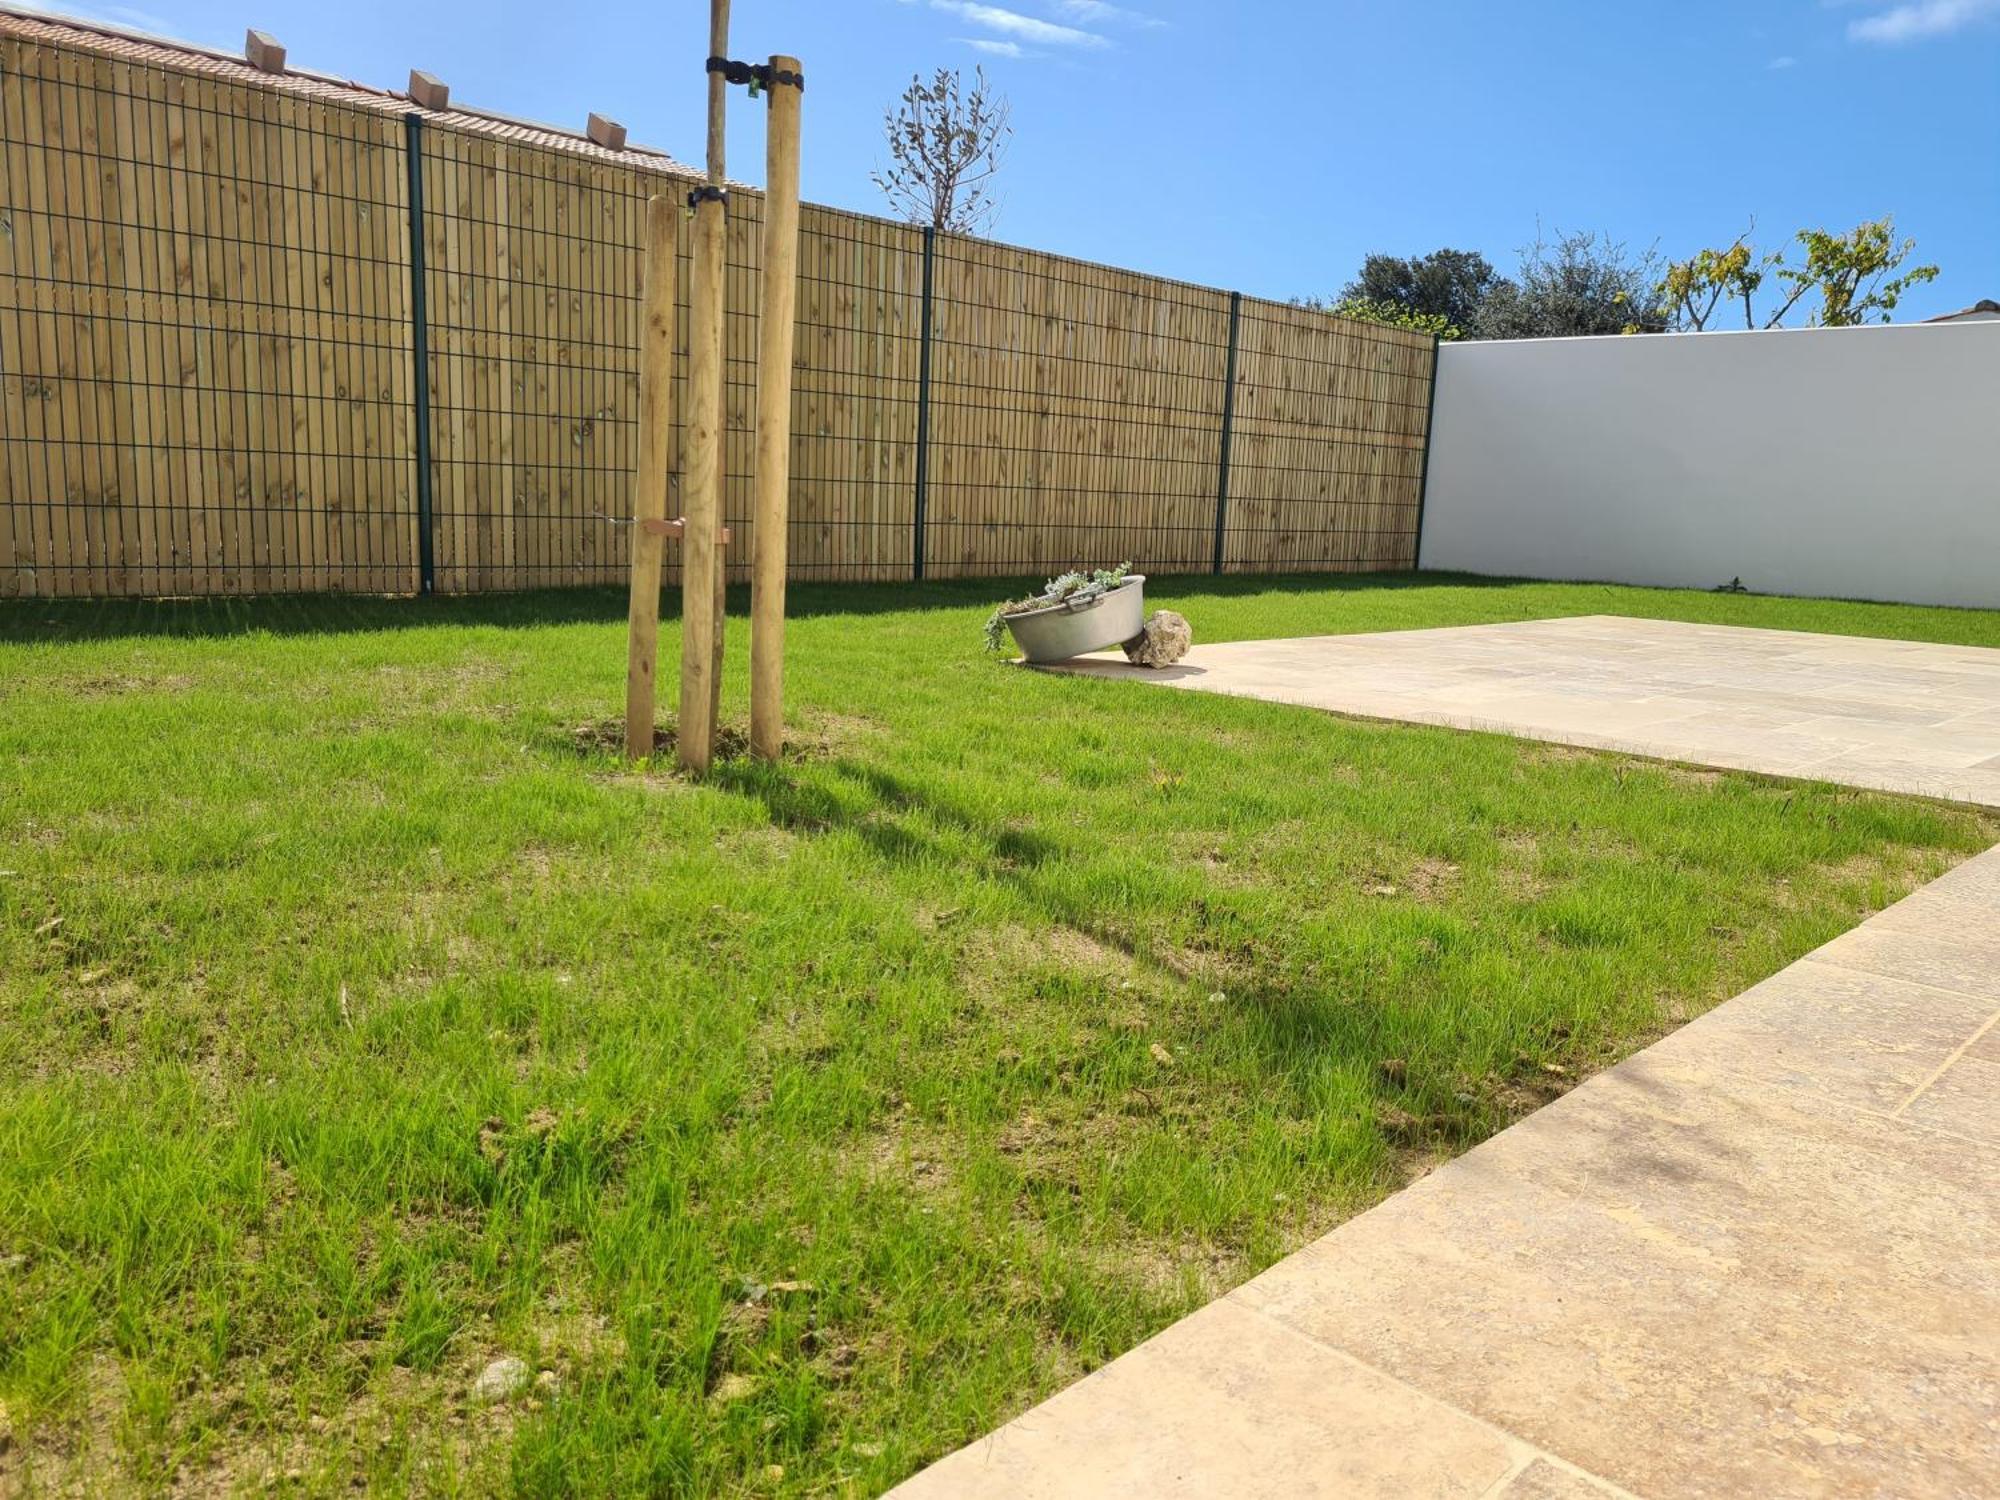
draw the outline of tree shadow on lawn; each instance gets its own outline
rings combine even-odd
[[[627,612],[627,593],[623,588],[591,587],[513,593],[417,597],[334,594],[152,599],[0,599],[0,643],[49,644],[138,637],[227,638],[254,635],[301,636],[441,628],[526,628],[619,622]],[[787,590],[787,617],[798,619],[976,608],[1037,591],[1046,580],[1026,575],[921,582],[793,583]],[[1275,591],[1316,591],[1335,594],[1405,590],[1443,586],[1500,589],[1519,586],[1524,581],[1456,574],[1399,572],[1360,574],[1151,574],[1176,600],[1247,597]],[[680,589],[663,588],[661,619],[679,620]],[[733,616],[748,617],[748,589],[740,586],[729,590],[728,609]]]
[[[992,822],[879,767],[844,756],[819,767],[839,779],[837,787],[798,780],[784,768],[746,759],[718,763],[711,784],[761,803],[775,825],[809,838],[849,833],[882,862],[920,871],[952,870],[954,878],[1003,886],[1050,924],[1154,973],[1167,985],[1222,985],[1236,1004],[1216,1022],[1230,1026],[1257,1056],[1259,1073],[1274,1082],[1295,1076],[1306,1058],[1332,1058],[1352,1067],[1377,1107],[1376,1126],[1390,1149],[1464,1148],[1495,1126],[1489,1101],[1431,1097],[1437,1090],[1420,1090],[1421,1100],[1378,1070],[1382,1017],[1329,991],[1303,989],[1268,954],[1257,953],[1254,925],[1234,910],[1229,893],[1213,889],[1191,904],[1195,928],[1189,948],[1175,947],[1170,935],[1127,920],[1127,909],[1086,903],[1051,877],[1070,855],[1062,844],[1033,829]],[[1226,981],[1200,970],[1203,960],[1220,957],[1234,970]],[[925,821],[950,831],[952,842],[924,831]]]
[[[796,833],[820,835],[843,831],[851,833],[882,861],[917,866],[958,865],[964,873],[1022,884],[1022,872],[1034,870],[1061,852],[1052,842],[1032,830],[1010,827],[993,830],[981,819],[881,769],[843,756],[823,768],[865,797],[859,808],[842,799],[831,786],[796,780],[783,769],[746,758],[717,763],[711,783],[759,802],[775,825]],[[983,857],[968,861],[965,853],[911,825],[926,819],[957,832],[983,851]],[[1025,893],[1040,903],[1043,893],[1030,887]],[[885,813],[905,815],[896,822],[884,817]]]

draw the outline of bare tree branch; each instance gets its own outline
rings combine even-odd
[[[911,221],[951,232],[974,233],[990,227],[998,206],[986,185],[997,173],[1011,132],[1008,101],[993,94],[981,68],[968,89],[955,69],[939,68],[928,83],[918,76],[885,114],[884,128],[891,159],[886,169],[870,174],[898,212]]]

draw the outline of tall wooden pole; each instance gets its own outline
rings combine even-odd
[[[677,206],[666,196],[654,196],[647,204],[639,358],[639,456],[632,510],[631,569],[628,614],[628,672],[626,702],[626,754],[634,760],[652,755],[655,732],[657,641],[671,433],[671,399],[675,296]]]
[[[777,761],[783,746],[783,662],[787,557],[790,418],[796,289],[801,88],[774,82],[769,92],[756,445],[751,660],[751,750],[761,759]],[[803,72],[798,58],[773,55],[769,64],[772,74]]]
[[[724,180],[724,139],[727,80],[719,72],[708,75],[707,183],[712,192],[698,199],[694,223],[689,383],[683,478],[686,504],[683,561],[683,633],[678,758],[684,770],[706,773],[712,758],[720,666],[722,569],[720,564],[724,257],[726,253],[726,207],[719,194]],[[728,0],[711,0],[711,56],[727,56]]]
[[[726,144],[725,111],[728,82],[723,73],[711,71],[707,75],[708,91],[707,100],[706,167],[709,183],[719,187],[724,181]],[[730,9],[730,0],[710,0],[710,57],[727,58]]]
[[[718,361],[716,412],[717,439],[713,453],[715,508],[716,559],[713,570],[714,622],[711,653],[710,698],[710,724],[720,725],[726,627],[726,558],[724,544],[728,534],[725,510],[727,495],[727,417],[722,395],[723,365]],[[708,74],[709,100],[706,167],[710,185],[721,188],[725,179],[725,103],[729,86],[722,74]],[[710,56],[727,57],[730,0],[711,0]],[[717,326],[727,326],[722,293],[717,294]],[[727,213],[720,259],[726,286]]]

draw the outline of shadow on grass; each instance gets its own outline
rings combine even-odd
[[[884,770],[844,757],[826,767],[840,786],[796,779],[788,770],[745,758],[718,763],[710,783],[761,803],[774,825],[812,836],[847,830],[884,861],[920,866],[954,865],[966,873],[1018,882],[1020,872],[1036,869],[1061,851],[1035,831],[1008,826],[992,829],[985,820]],[[925,820],[950,830],[977,852],[972,856],[921,829]],[[842,789],[859,795],[853,798],[841,796]]]
[[[835,787],[800,780],[789,769],[746,759],[718,764],[712,784],[759,802],[776,825],[813,837],[848,832],[884,862],[1004,885],[1051,922],[1119,952],[1135,962],[1166,970],[1174,968],[1149,940],[1113,919],[1120,915],[1087,905],[1044,876],[1070,854],[1060,843],[1033,829],[982,817],[877,766],[844,757],[827,767],[839,781]],[[926,831],[926,824],[948,831],[948,838]]]
[[[299,636],[441,628],[536,628],[577,624],[610,624],[624,619],[628,600],[623,588],[592,587],[464,596],[394,597],[351,595],[292,595],[255,598],[0,600],[0,643],[42,644],[145,637],[224,638],[254,635]],[[946,581],[845,584],[794,583],[787,591],[787,613],[790,618],[976,608],[1039,589],[1040,577],[984,577]],[[1153,575],[1177,600],[1244,597],[1275,591],[1313,590],[1330,594],[1389,591],[1444,586],[1505,589],[1522,581],[1457,574],[1406,572],[1365,574],[1213,575]],[[732,615],[748,615],[748,589],[731,588],[727,605]],[[663,590],[662,620],[679,619],[679,589]]]
[[[1232,892],[1215,888],[1185,904],[1193,925],[1186,948],[1126,905],[1086,901],[1063,876],[1065,860],[1090,858],[1035,830],[976,814],[877,766],[845,756],[818,768],[830,778],[802,778],[791,768],[744,759],[718,763],[709,784],[761,804],[774,824],[805,837],[851,836],[880,862],[940,878],[940,888],[970,882],[1005,888],[1043,919],[1174,983],[1190,980],[1206,956],[1225,955],[1233,970],[1226,988],[1239,1005],[1229,1022],[1274,1086],[1296,1074],[1303,1060],[1336,1057],[1369,1075],[1370,1096],[1384,1107],[1404,1098],[1403,1088],[1372,1071],[1370,1061],[1381,1056],[1380,1018],[1371,1007],[1350,1003],[1339,986],[1301,986],[1258,951],[1253,926],[1234,908]],[[1468,1146],[1496,1126],[1489,1100],[1444,1094],[1419,1116],[1390,1109],[1385,1141],[1425,1149]]]

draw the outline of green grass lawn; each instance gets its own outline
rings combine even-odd
[[[463,600],[0,606],[0,1489],[593,1494],[874,1492],[1009,1416],[1566,1087],[1827,939],[2000,835],[1989,815],[1896,797],[1693,771],[1482,735],[1351,721],[1278,705],[1008,670],[979,650],[979,623],[1016,582],[794,591],[789,684],[798,753],[778,769],[728,762],[704,785],[629,771],[574,733],[621,710],[624,601],[609,591]],[[1211,640],[1610,612],[2000,645],[2000,614],[1433,578],[1158,581],[1148,591]],[[509,1400],[470,1401],[478,1372],[506,1355],[545,1375]],[[746,628],[732,619],[728,718],[743,721]]]

